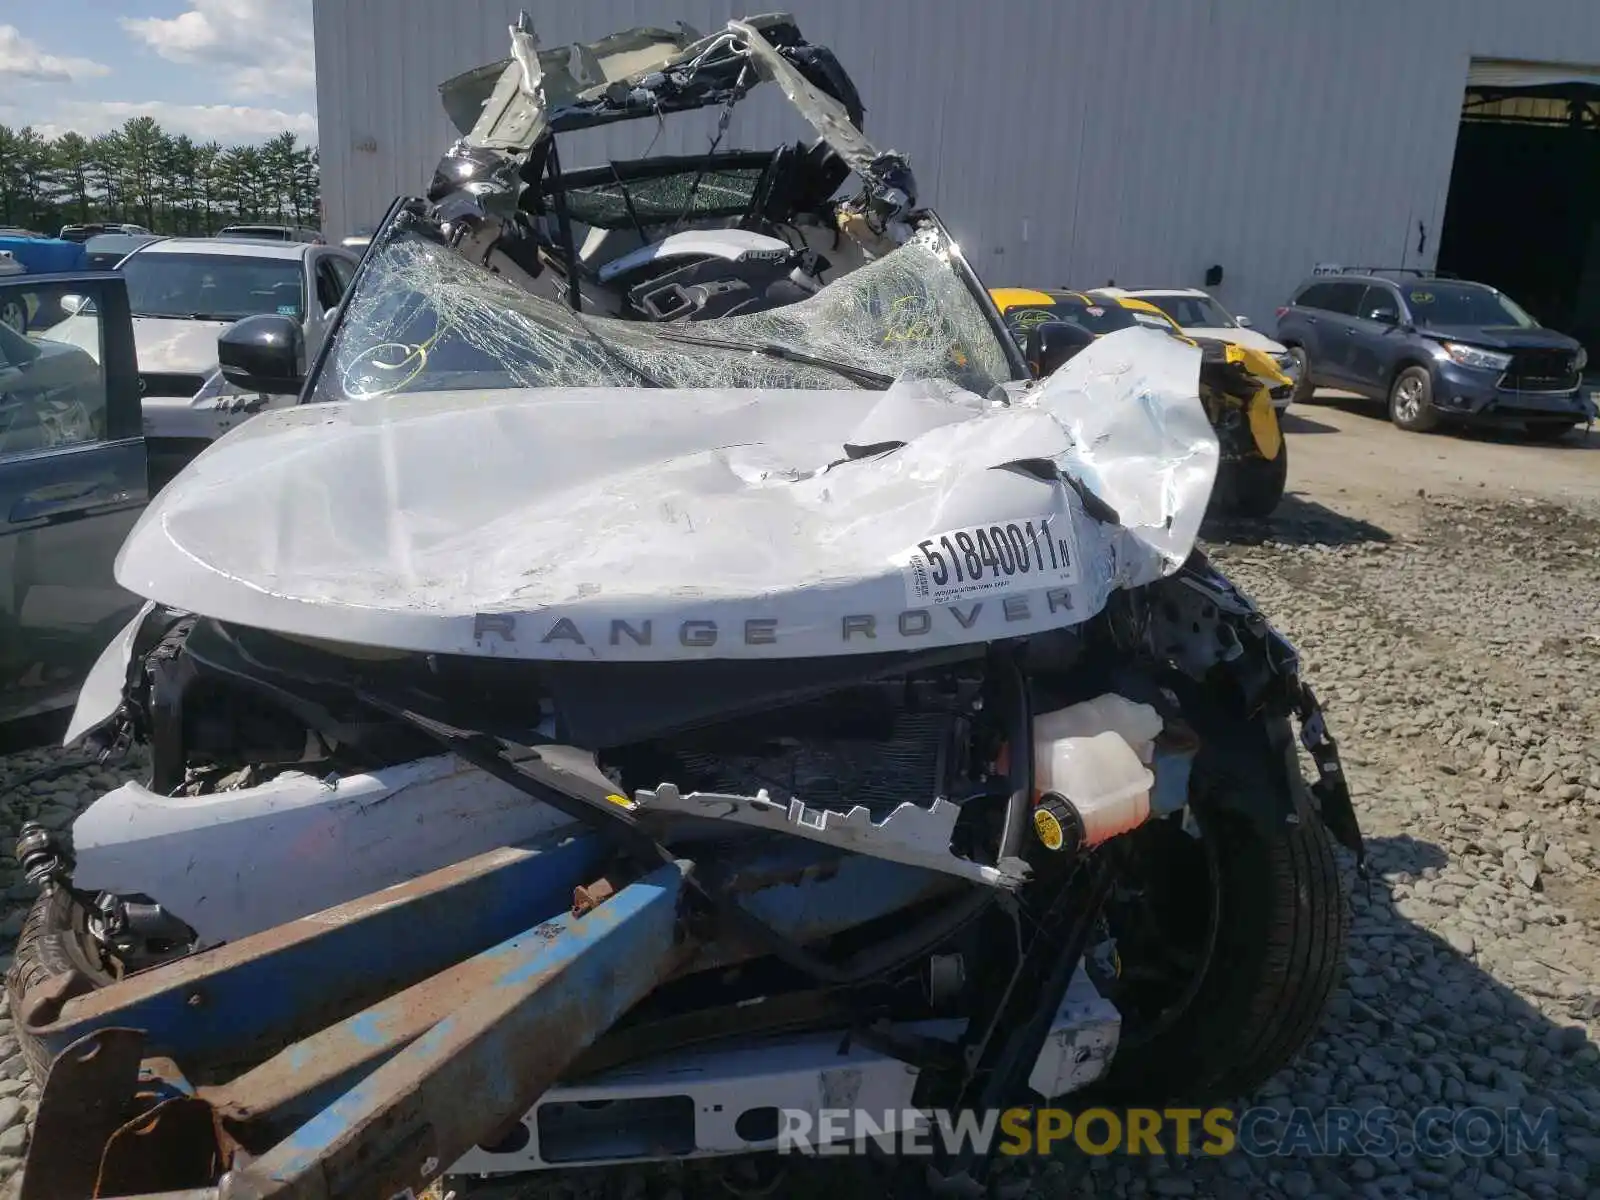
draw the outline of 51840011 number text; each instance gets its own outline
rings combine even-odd
[[[940,534],[918,543],[905,570],[910,597],[917,602],[937,602],[966,596],[1033,587],[1057,586],[1078,581],[1077,551],[1069,518],[1047,516],[969,527]]]

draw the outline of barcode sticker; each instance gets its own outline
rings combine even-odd
[[[1050,516],[971,527],[946,532],[922,541],[907,554],[902,568],[909,600],[915,604],[937,603],[1016,590],[1076,584],[1079,578],[1078,551],[1070,518]]]

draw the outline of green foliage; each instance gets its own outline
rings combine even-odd
[[[71,131],[47,140],[29,126],[16,130],[0,124],[0,223],[54,235],[64,224],[92,222],[131,222],[163,234],[205,235],[231,223],[253,222],[320,226],[320,178],[316,148],[299,145],[293,133],[285,132],[260,145],[222,146],[215,142],[197,144],[186,135],[169,135],[150,117],[130,118],[118,131],[89,139]]]

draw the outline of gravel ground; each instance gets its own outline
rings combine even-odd
[[[1367,889],[1352,879],[1353,926],[1349,975],[1318,1038],[1293,1067],[1241,1104],[1308,1109],[1389,1107],[1409,1115],[1431,1106],[1558,1109],[1560,1130],[1544,1152],[1489,1155],[1177,1159],[1074,1156],[1034,1164],[1005,1189],[1010,1196],[1396,1197],[1600,1196],[1600,828],[1600,694],[1591,683],[1600,658],[1600,520],[1536,501],[1416,498],[1407,502],[1403,538],[1293,499],[1266,528],[1211,531],[1213,554],[1299,646],[1346,757],[1374,871]],[[676,1200],[724,1193],[703,1166],[574,1174],[520,1190],[531,1196]],[[0,1179],[15,1174],[35,1102],[6,1015],[0,1022]],[[58,828],[119,773],[97,769],[12,796],[4,804],[5,835],[33,813]],[[882,1195],[888,1190],[869,1164],[798,1164],[775,1196]],[[0,933],[9,949],[29,898],[9,854],[0,855]],[[0,759],[0,786],[58,752]]]
[[[65,830],[80,810],[104,791],[142,773],[142,763],[135,757],[111,767],[95,766],[27,784],[0,799],[0,892],[4,898],[0,913],[0,972],[9,969],[15,942],[38,890],[23,881],[12,851],[22,822],[35,819],[54,830]],[[0,993],[0,1181],[13,1181],[26,1151],[39,1092],[18,1050],[8,999]],[[83,756],[53,747],[0,757],[0,789],[10,789],[19,779]]]

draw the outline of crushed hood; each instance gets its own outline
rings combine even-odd
[[[1215,475],[1219,447],[1195,392],[1200,352],[1162,333],[1133,328],[1101,339],[1036,389],[1012,388],[1008,406],[943,383],[898,381],[889,391],[589,388],[413,393],[264,413],[215,444],[154,499],[118,555],[116,579],[138,595],[209,616],[307,638],[429,652],[593,661],[805,657],[981,642],[1081,622],[1098,612],[1111,591],[1169,574],[1190,553]]]

